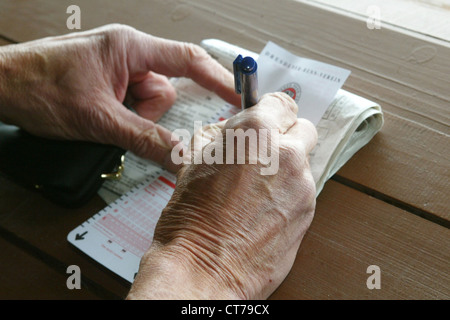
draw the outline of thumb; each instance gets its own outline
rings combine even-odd
[[[157,124],[150,120],[144,118],[129,110],[117,101],[114,101],[114,115],[109,124],[104,124],[102,127],[103,132],[101,140],[105,143],[115,145],[132,152],[140,157],[152,160],[163,166],[170,171],[176,171],[177,168],[171,160],[171,154],[172,148],[176,145],[177,141],[172,141],[172,133],[167,129]]]

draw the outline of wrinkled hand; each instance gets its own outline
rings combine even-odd
[[[116,145],[167,166],[172,147],[171,132],[155,123],[172,105],[177,95],[166,76],[188,76],[234,105],[239,103],[239,98],[234,92],[232,75],[198,46],[154,37],[123,25],[110,25],[88,31],[44,39],[0,48],[0,121],[17,125],[34,134],[48,137],[91,141]],[[137,115],[122,106],[127,94],[132,98]]]
[[[238,114],[227,121],[203,129],[203,139],[208,139],[215,136],[214,131],[224,136],[227,129],[278,129],[280,134],[278,141],[273,141],[272,149],[279,155],[279,171],[273,175],[261,175],[262,164],[188,164],[183,166],[178,173],[175,192],[163,212],[155,230],[153,243],[142,259],[140,269],[128,297],[134,299],[154,298],[159,299],[206,299],[260,299],[267,298],[282,282],[291,268],[301,241],[313,218],[315,207],[315,186],[308,163],[308,155],[316,143],[317,135],[315,128],[309,121],[297,118],[297,107],[294,101],[286,95],[278,93],[264,96],[257,105]],[[211,143],[218,143],[225,149],[226,145],[216,137]]]

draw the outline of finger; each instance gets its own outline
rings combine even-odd
[[[222,133],[222,129],[223,129],[227,120],[223,120],[223,121],[206,125],[201,128],[198,133],[199,134],[201,135],[203,140],[208,143],[214,140],[217,135]]]
[[[203,127],[195,133],[190,142],[190,145],[184,149],[185,151],[183,154],[183,163],[188,164],[195,163],[195,156],[198,155],[198,152],[203,152],[203,147],[210,143],[215,143],[214,140],[216,139],[217,135],[222,134],[222,131],[225,125],[228,120],[224,120],[217,123],[210,124]],[[177,173],[177,179],[181,179],[189,166],[183,165],[179,165],[177,166],[173,165],[172,171]],[[174,147],[181,151],[181,148],[176,148],[180,145]]]
[[[173,99],[176,97],[176,93],[175,89],[172,85],[167,77],[163,75],[152,72],[148,72],[145,76],[134,79],[130,79],[129,90],[135,99],[149,99],[161,94],[165,95]]]
[[[146,71],[151,71],[171,77],[188,77],[207,89],[214,92],[228,102],[238,106],[240,103],[240,97],[235,93],[234,86],[234,79],[232,74],[215,60],[201,47],[193,44],[164,39],[152,36],[139,31],[133,32],[128,43],[127,51],[129,56],[128,63],[130,74],[141,74]]]
[[[209,124],[196,131],[190,142],[190,144],[183,156],[184,163],[188,163],[193,160],[193,156],[203,152],[204,147],[208,144],[212,142],[216,139],[217,135],[222,134],[222,130],[227,120],[226,120],[216,123]]]
[[[294,125],[297,119],[297,112],[298,108],[294,100],[287,95],[279,92],[264,95],[256,105],[241,112],[229,119],[225,127],[236,129],[240,128],[245,129],[249,128],[260,129],[278,129],[283,135],[290,127]]]
[[[282,136],[280,138],[280,144],[286,146],[293,147],[302,152],[302,154],[307,155],[313,150],[317,143],[318,137],[317,131],[314,125],[308,120],[301,118],[296,120],[295,124]]]
[[[134,101],[132,105],[133,109],[141,116],[152,121],[157,121],[172,106],[176,99],[176,90],[165,76],[149,72],[146,77],[142,79],[138,82],[133,84],[129,87],[129,92]]]
[[[97,131],[100,136],[97,140],[108,144],[116,145],[126,150],[129,150],[141,157],[153,160],[168,169],[172,171],[176,170],[177,166],[175,166],[171,160],[171,151],[178,141],[172,141],[172,133],[167,129],[159,125],[132,112],[113,99],[109,104],[113,107],[108,110],[113,110],[111,114],[103,115]]]

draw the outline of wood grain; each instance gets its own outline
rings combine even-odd
[[[277,291],[272,295],[271,299],[446,299],[450,298],[450,238],[450,230],[396,208],[353,189],[345,187],[331,180],[319,196],[314,220],[302,243],[295,263],[289,275]],[[368,277],[367,268],[371,265],[377,265],[381,271],[381,289],[367,289],[366,282]]]
[[[31,299],[35,300],[52,299],[60,300],[73,299],[102,299],[85,287],[85,283],[81,282],[81,288],[69,290],[66,285],[67,278],[70,274],[64,275],[56,271],[40,260],[0,237],[0,249],[4,258],[0,259],[0,299],[4,300],[19,299]]]
[[[446,221],[450,221],[449,202],[448,193],[450,189],[449,168],[450,142],[448,135],[438,131],[431,130],[420,124],[405,119],[389,112],[385,112],[385,124],[383,130],[367,145],[348,161],[346,165],[338,172],[337,176],[345,178],[362,185],[378,191],[381,199],[385,196],[394,197],[390,201],[401,200],[409,204],[413,213],[418,208],[417,212],[432,212]]]
[[[0,234],[13,244],[31,252],[38,256],[49,265],[63,273],[69,265],[78,265],[85,280],[102,298],[116,299],[124,298],[129,289],[130,285],[69,244],[66,238],[69,232],[104,207],[105,203],[98,197],[92,200],[87,207],[76,209],[66,209],[55,205],[44,199],[34,191],[25,189],[11,182],[0,176]]]
[[[445,40],[450,41],[450,6],[448,1],[443,0],[423,0],[419,1],[403,0],[390,1],[378,0],[314,0],[314,2],[320,3],[341,10],[346,13],[353,13],[365,17],[372,15],[372,17],[377,17],[378,12],[381,19],[381,27],[386,24],[394,25],[433,37]],[[372,7],[376,7],[378,11],[374,11]]]

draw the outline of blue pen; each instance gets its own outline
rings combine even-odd
[[[234,61],[233,66],[235,85],[235,89],[236,93],[241,94],[241,100],[242,110],[253,106],[258,102],[258,87],[257,68],[257,64],[255,60],[251,57],[247,57],[243,58],[242,55],[238,55]]]

